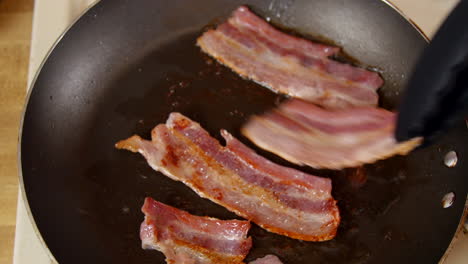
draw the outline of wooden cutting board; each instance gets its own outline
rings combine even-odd
[[[17,136],[20,117],[26,92],[27,74],[29,56],[32,20],[33,0],[0,0],[0,242],[0,263],[12,263],[17,196],[18,189],[17,166]]]

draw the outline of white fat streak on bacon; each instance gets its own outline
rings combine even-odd
[[[329,56],[337,54],[341,48],[324,45],[286,34],[276,29],[259,17],[253,13],[245,6],[241,6],[235,10],[229,20],[230,23],[239,27],[246,28],[274,42],[280,42],[282,47],[286,49],[299,52],[320,58],[325,58]]]
[[[186,212],[156,201],[147,197],[141,211],[145,214],[145,219],[141,225],[140,234],[143,249],[152,249],[160,251],[166,256],[167,263],[194,264],[237,263],[242,264],[252,245],[251,237],[246,237],[251,224],[247,221],[235,220],[221,220],[209,217],[203,217],[192,215]]]
[[[277,256],[273,255],[266,255],[265,257],[259,258],[253,261],[249,262],[249,264],[283,264],[279,258]]]
[[[316,168],[341,169],[348,167],[354,167],[373,162],[398,154],[403,155],[407,154],[421,143],[421,139],[417,138],[401,143],[396,142],[394,137],[395,123],[395,114],[387,110],[369,107],[354,108],[345,110],[327,110],[297,99],[292,99],[274,110],[262,116],[254,116],[242,129],[242,133],[260,147],[276,154],[291,162],[301,165],[306,165]]]
[[[311,241],[322,241],[332,239],[335,235],[340,219],[336,202],[331,195],[331,181],[277,165],[278,172],[274,173],[265,169],[271,164],[247,148],[226,132],[222,132],[231,144],[224,148],[198,124],[178,113],[171,113],[166,125],[157,125],[152,133],[152,141],[147,141],[135,136],[116,144],[116,148],[122,148],[141,153],[147,160],[153,169],[160,171],[175,180],[181,181],[190,187],[202,197],[207,198],[223,206],[241,216],[256,223],[267,230],[294,238]]]
[[[339,48],[319,44],[282,33],[255,15],[247,8],[242,6],[235,11],[230,19],[215,30],[210,30],[204,33],[197,41],[202,50],[239,74],[277,92],[284,93],[294,97],[305,99],[330,108],[342,108],[357,105],[376,105],[378,100],[377,89],[384,83],[378,74],[370,71],[334,61],[327,57],[337,53]]]
[[[272,178],[274,181],[282,186],[289,186],[288,196],[295,198],[311,200],[310,193],[314,193],[313,201],[321,200],[325,200],[328,198],[331,191],[331,185],[329,180],[324,178],[312,177],[310,175],[294,169],[278,165],[255,153],[254,151],[243,144],[223,129],[221,132],[226,141],[226,148],[235,154],[241,156],[246,164],[246,166],[255,167],[255,171],[265,177]],[[298,185],[296,186],[290,186],[289,182],[293,181]]]

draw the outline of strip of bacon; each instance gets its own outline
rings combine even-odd
[[[275,164],[258,155],[227,132],[222,130],[222,135],[226,140],[228,146],[224,147],[197,123],[178,113],[171,113],[166,123],[155,127],[152,132],[152,141],[144,140],[137,135],[116,144],[117,148],[141,153],[154,170],[160,171],[169,177],[177,181],[181,181],[191,188],[201,196],[221,205],[240,216],[252,221],[269,231],[298,239],[310,241],[322,241],[331,239],[335,236],[340,219],[338,208],[335,201],[331,195],[331,180],[314,176],[289,168]]]
[[[192,215],[186,212],[156,201],[147,197],[141,211],[145,214],[145,219],[141,225],[140,234],[143,249],[151,249],[161,251],[166,257],[166,263],[189,264],[218,264],[222,263],[231,264],[241,264],[248,253],[252,245],[251,237],[246,238],[250,227],[249,221],[233,220],[221,220],[209,217],[203,217]]]
[[[242,133],[260,147],[276,154],[293,163],[301,165],[308,165],[315,168],[342,169],[348,167],[354,167],[384,159],[397,154],[405,155],[421,143],[421,138],[417,138],[401,143],[397,143],[394,137],[396,114],[380,108],[368,107],[362,107],[343,110],[327,110],[306,102],[296,99],[292,99],[272,111],[261,116],[254,116],[242,129]]]
[[[205,52],[243,77],[248,78],[275,91],[306,100],[331,108],[343,108],[351,106],[375,106],[378,102],[378,96],[376,91],[384,82],[377,73],[332,60],[327,57],[339,52],[339,48],[319,44],[284,33],[276,29],[253,13],[246,6],[240,6],[226,22],[220,25],[214,30],[208,30],[197,40],[197,44]]]
[[[266,255],[265,257],[257,259],[251,262],[248,263],[250,264],[283,264],[279,258],[277,256],[273,255]]]

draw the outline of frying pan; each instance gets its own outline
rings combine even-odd
[[[402,88],[413,65],[427,42],[424,36],[388,3],[375,0],[262,0],[240,1],[229,0],[167,1],[143,0],[114,0],[100,2],[83,15],[59,41],[44,63],[31,89],[23,120],[20,157],[22,173],[22,187],[36,226],[51,253],[59,263],[164,263],[164,256],[156,251],[141,250],[138,230],[143,217],[140,211],[143,199],[147,196],[197,215],[207,215],[223,219],[239,218],[220,206],[199,197],[188,188],[150,169],[141,156],[114,149],[114,143],[133,134],[149,137],[152,127],[164,121],[170,112],[178,111],[201,123],[211,134],[219,139],[219,129],[224,128],[266,157],[280,164],[294,166],[269,153],[260,150],[239,134],[239,129],[250,115],[260,113],[278,104],[282,97],[239,77],[200,52],[194,41],[206,28],[222,21],[239,5],[245,4],[277,26],[303,36],[343,47],[345,52],[338,59],[374,68],[380,72],[386,82],[380,92],[382,108],[395,109]],[[437,263],[450,243],[463,212],[468,183],[466,158],[468,141],[466,124],[459,124],[436,144],[403,157],[394,157],[362,168],[339,171],[318,171],[305,167],[295,167],[309,173],[332,178],[334,196],[341,210],[342,220],[336,239],[326,242],[304,242],[269,233],[254,225],[250,232],[255,243],[246,261],[271,253],[276,254],[286,263]],[[453,149],[458,155],[458,164],[451,169],[443,164],[444,155]],[[442,196],[453,191],[457,197],[451,207],[444,209],[441,204]],[[356,184],[356,179],[368,178],[365,183]]]

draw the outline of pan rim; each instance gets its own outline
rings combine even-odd
[[[430,39],[422,29],[407,15],[390,0],[379,0],[382,2],[386,4],[399,14],[402,17],[422,36],[427,43],[430,43]]]
[[[19,189],[21,197],[22,197],[26,213],[35,234],[48,256],[53,263],[58,263],[58,262],[42,236],[40,231],[32,214],[28,199],[26,194],[24,182],[22,162],[22,141],[24,122],[28,105],[29,105],[32,93],[38,78],[42,71],[45,64],[56,48],[60,44],[63,39],[75,25],[79,21],[91,10],[95,8],[102,0],[97,0],[92,3],[79,14],[63,31],[50,47],[37,69],[31,82],[28,87],[22,110],[19,126],[17,148],[17,164],[19,183]],[[430,39],[414,21],[408,17],[405,13],[389,0],[378,0],[392,9],[410,25],[415,29],[418,34],[425,40],[426,44],[430,43]],[[443,260],[453,244],[455,237],[454,235],[441,260]],[[460,219],[459,226],[462,222],[464,213]]]

